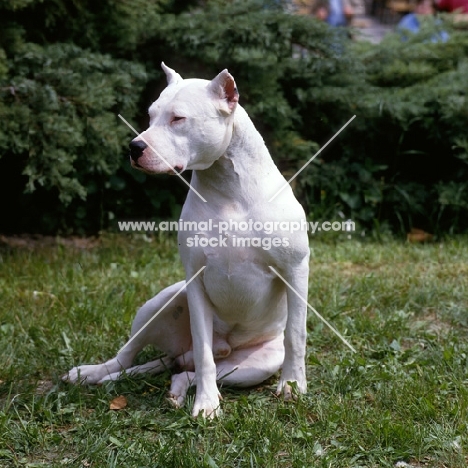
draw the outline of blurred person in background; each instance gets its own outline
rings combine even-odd
[[[435,11],[434,5],[432,0],[418,0],[414,9],[413,12],[406,14],[400,21],[397,26],[397,29],[402,33],[409,31],[413,33],[418,33],[421,26],[421,18],[425,16],[430,16],[434,15]],[[445,31],[440,31],[436,36],[432,37],[431,42],[446,42],[449,37],[448,33]],[[404,39],[407,38],[403,35]],[[440,0],[445,1],[447,0]]]
[[[418,16],[433,15],[435,11],[433,5],[432,0],[418,0],[414,9],[413,12],[404,15],[398,24],[397,27],[398,30],[404,29],[408,30],[414,33],[418,32],[420,28],[420,20]]]
[[[351,21],[354,15],[354,11],[349,0],[329,0],[328,9],[328,15],[325,21],[332,26],[347,26]]]

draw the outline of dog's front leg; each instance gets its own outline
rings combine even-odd
[[[216,382],[216,368],[214,360],[212,348],[213,338],[213,321],[214,309],[212,304],[206,295],[201,279],[198,278],[187,286],[187,292],[189,307],[194,361],[197,387],[196,392],[196,396],[192,414],[195,417],[202,412],[204,417],[213,418],[219,415],[220,411],[219,407],[220,397]]]
[[[288,312],[284,339],[285,355],[281,376],[277,390],[277,395],[282,393],[286,401],[296,397],[294,388],[287,382],[292,382],[296,384],[298,393],[305,393],[307,390],[307,384],[305,370],[305,363],[307,332],[307,306],[308,280],[308,257],[300,266],[284,272],[285,278],[291,287],[286,286],[287,292],[287,304]]]

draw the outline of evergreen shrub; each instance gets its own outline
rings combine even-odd
[[[141,131],[147,127],[146,109],[166,84],[159,65],[162,60],[185,77],[211,78],[227,67],[237,80],[242,102],[261,132],[277,164],[288,177],[309,160],[354,114],[357,118],[296,178],[294,189],[312,219],[352,219],[364,230],[405,232],[414,226],[438,233],[464,231],[468,226],[468,33],[454,29],[445,20],[427,21],[420,34],[407,37],[393,34],[377,45],[352,40],[346,30],[332,28],[312,18],[291,14],[275,2],[246,1],[189,3],[163,1],[143,4],[141,0],[91,2],[86,0],[62,1],[52,14],[40,0],[0,2],[0,30],[0,120],[0,192],[5,214],[0,229],[14,231],[69,232],[93,232],[105,228],[115,228],[117,219],[176,217],[185,196],[186,186],[166,177],[150,178],[129,168],[126,147],[133,135],[116,116],[120,113]],[[451,34],[446,43],[431,40],[441,27]],[[63,22],[72,12],[75,16],[67,29]],[[38,18],[37,25],[31,23],[31,12]]]

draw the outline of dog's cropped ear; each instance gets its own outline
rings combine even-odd
[[[209,87],[210,91],[218,98],[224,101],[225,103],[220,110],[228,114],[232,113],[236,106],[239,100],[239,94],[233,77],[226,69],[221,72],[210,82]]]
[[[174,84],[176,84],[184,80],[183,79],[176,71],[166,66],[164,62],[162,62],[161,65],[162,68],[165,73],[167,78],[167,82],[168,86]]]

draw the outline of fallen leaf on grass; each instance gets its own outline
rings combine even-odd
[[[127,400],[125,396],[118,396],[111,401],[110,404],[109,408],[112,410],[119,410],[124,409],[127,405]]]

